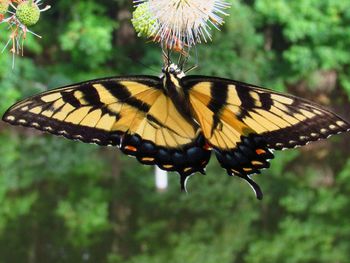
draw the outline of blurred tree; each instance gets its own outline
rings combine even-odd
[[[325,142],[315,143],[302,149],[278,153],[269,170],[256,177],[266,193],[263,202],[256,201],[251,191],[243,181],[227,177],[213,157],[205,176],[195,175],[189,182],[189,195],[179,193],[177,175],[170,175],[170,187],[165,193],[156,193],[154,185],[153,168],[138,164],[136,160],[119,155],[117,149],[87,145],[0,123],[0,262],[168,262],[297,262],[348,262],[350,243],[349,203],[350,183],[349,134]],[[350,81],[349,77],[350,3],[341,0],[245,1],[232,0],[232,7],[222,32],[215,32],[213,43],[198,47],[198,73],[232,78],[297,94],[333,108],[345,117],[349,110]],[[0,114],[18,99],[53,87],[109,75],[159,74],[161,63],[160,48],[129,33],[126,17],[130,17],[131,1],[76,1],[62,0],[56,2],[34,29],[44,37],[40,40],[29,35],[26,41],[25,57],[17,58],[15,70],[11,70],[12,58],[7,52],[0,55]],[[8,36],[5,25],[0,24],[0,42],[5,43]]]

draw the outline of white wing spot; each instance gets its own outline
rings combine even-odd
[[[45,131],[53,131],[53,128],[48,126],[47,126],[43,128]]]
[[[345,122],[341,121],[337,121],[336,124],[340,126],[345,126],[346,125]]]
[[[316,133],[311,133],[312,138],[313,137],[317,137],[319,135]]]
[[[308,140],[310,138],[306,136],[300,136],[300,138],[299,136],[300,140]]]
[[[27,106],[25,106],[21,108],[22,111],[26,111],[30,108]]]
[[[15,117],[13,116],[8,116],[7,115],[6,120],[10,121],[14,121],[15,119]]]
[[[37,128],[41,126],[37,123],[35,122],[30,125]]]
[[[96,138],[93,138],[92,141],[96,143],[100,143],[102,141]]]
[[[324,128],[323,128],[319,131],[324,134],[328,132],[328,130]]]
[[[312,111],[318,115],[322,115],[322,112],[316,109],[312,109],[314,110]]]
[[[292,140],[291,141],[290,139],[289,144],[293,144],[298,143],[296,141]]]
[[[23,119],[19,119],[21,120],[18,120],[18,123],[22,124],[26,124],[27,122],[27,121]]]
[[[73,138],[78,139],[83,139],[83,136],[79,135],[74,135]]]
[[[68,133],[64,130],[60,130],[62,131],[58,131],[58,134],[64,135],[68,135]]]
[[[338,128],[334,125],[330,125],[329,128],[333,130],[337,129]]]

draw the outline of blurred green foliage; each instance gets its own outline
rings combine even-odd
[[[155,191],[152,167],[139,165],[136,160],[119,155],[117,149],[88,145],[0,123],[0,262],[104,262],[113,263],[202,262],[206,263],[259,262],[348,262],[350,255],[350,164],[349,135],[339,136],[325,142],[314,143],[301,149],[277,153],[271,168],[255,178],[266,193],[262,203],[255,199],[249,187],[242,180],[228,177],[213,158],[207,170],[207,176],[195,175],[190,179],[188,196],[180,193],[177,175],[171,173],[168,191],[160,193]],[[198,47],[198,67],[193,74],[204,74],[232,78],[300,95],[332,108],[345,117],[349,111],[350,85],[350,2],[341,0],[266,0],[244,1],[232,0],[232,7],[221,32],[214,32],[214,42]],[[161,52],[156,45],[136,38],[130,23],[131,1],[74,1],[62,0],[54,3],[52,9],[44,14],[33,30],[43,36],[41,40],[29,35],[25,42],[25,57],[16,57],[16,67],[12,71],[12,55],[6,52],[0,55],[0,114],[18,99],[61,85],[110,75],[159,74],[161,65]],[[5,44],[9,35],[6,26],[1,24],[0,43]]]

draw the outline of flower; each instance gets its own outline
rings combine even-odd
[[[24,1],[19,4],[16,9],[16,16],[21,23],[26,26],[30,26],[34,25],[39,21],[40,15],[40,10],[38,6],[35,2],[28,1]]]
[[[0,14],[4,15],[5,14],[7,13],[10,2],[10,0],[0,0]]]
[[[147,3],[143,3],[138,5],[133,13],[132,23],[139,37],[143,36],[148,38],[153,36],[155,32],[154,30],[159,27],[158,26],[157,20],[154,18],[152,18],[152,14],[149,11],[149,7]]]
[[[10,0],[0,0],[0,22],[5,18],[5,14],[9,11],[8,10],[10,4]]]
[[[190,47],[197,43],[206,42],[211,39],[211,27],[218,28],[225,22],[221,16],[227,16],[227,14],[223,11],[231,6],[228,3],[222,0],[147,0],[135,0],[134,3],[138,5],[147,5],[148,9],[147,12],[151,15],[149,20],[149,15],[141,17],[146,25],[148,20],[149,24],[153,24],[152,34],[155,39],[169,47],[172,48],[179,42],[183,45]],[[157,21],[157,23],[151,23],[151,19]]]
[[[27,32],[32,34],[40,38],[42,37],[27,29],[28,27],[34,25],[39,21],[41,12],[48,10],[51,7],[47,5],[45,8],[41,9],[39,7],[41,4],[41,0],[10,0],[0,0],[0,9],[3,3],[6,7],[6,1],[9,5],[6,10],[4,14],[8,13],[11,15],[7,18],[3,17],[0,21],[0,23],[8,23],[11,33],[8,41],[2,51],[2,52],[12,43],[10,51],[13,53],[13,68],[14,66],[14,56],[19,54],[23,55],[23,47]],[[14,12],[8,10],[9,6],[10,6],[16,11]]]

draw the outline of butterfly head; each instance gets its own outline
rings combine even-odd
[[[185,74],[176,64],[172,63],[162,68],[162,71],[165,76],[168,77],[171,75],[174,76],[179,79],[185,76]]]

